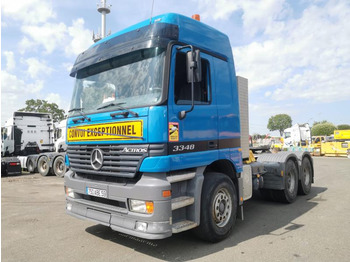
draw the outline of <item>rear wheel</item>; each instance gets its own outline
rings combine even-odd
[[[61,155],[54,160],[53,169],[54,174],[59,177],[63,177],[66,172],[66,167],[64,159]]]
[[[310,193],[312,180],[312,169],[310,161],[306,156],[302,161],[301,171],[300,178],[299,182],[298,193],[302,195],[306,195]]]
[[[208,173],[205,177],[202,191],[201,204],[200,225],[194,231],[198,237],[207,241],[214,242],[218,242],[226,238],[231,232],[235,223],[237,214],[237,205],[238,207],[236,189],[233,183],[229,177],[220,173]]]
[[[49,161],[47,156],[44,156],[40,157],[40,158],[38,162],[38,171],[42,176],[46,176],[48,175],[50,170],[49,165]]]
[[[284,186],[285,186],[284,190],[275,191],[273,192],[274,196],[275,199],[281,202],[290,203],[294,202],[296,198],[298,190],[298,172],[296,164],[293,160],[288,160],[287,164],[286,165],[286,171],[284,177]]]

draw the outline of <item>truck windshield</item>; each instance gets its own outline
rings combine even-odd
[[[106,61],[87,67],[78,71],[70,109],[81,108],[85,113],[89,113],[114,110],[119,107],[114,105],[122,104],[124,108],[132,108],[155,105],[160,102],[162,96],[163,76],[165,53],[163,49],[157,47],[153,48],[140,50],[110,59]],[[80,114],[74,109],[69,116]],[[112,106],[105,106],[109,104]]]
[[[284,135],[285,138],[287,138],[291,137],[291,132],[285,132]]]

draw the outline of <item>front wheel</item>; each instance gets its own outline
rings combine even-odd
[[[201,205],[200,224],[194,231],[197,236],[207,241],[214,242],[218,242],[226,238],[231,232],[235,223],[237,214],[237,205],[238,207],[236,189],[231,179],[226,175],[219,173],[209,173],[205,175],[204,183],[202,190]]]

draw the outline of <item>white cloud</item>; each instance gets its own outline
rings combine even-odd
[[[269,29],[272,23],[276,23],[276,21],[285,17],[289,12],[289,8],[284,0],[275,0],[253,1],[245,1],[247,0],[241,2],[242,7],[243,11],[243,24],[245,28],[247,33],[252,36],[261,31],[264,31]]]
[[[71,101],[63,100],[60,94],[54,93],[50,93],[44,98],[43,99],[48,101],[50,103],[56,103],[60,109],[64,109],[66,113],[69,109],[69,102]]]
[[[19,43],[19,48],[18,48],[21,55],[22,53],[22,56],[25,52],[35,49],[36,45],[33,41],[29,40],[27,36],[26,38],[25,35]]]
[[[266,91],[268,92],[265,92],[264,96],[267,97],[271,96],[272,92],[270,91]]]
[[[62,103],[61,96],[59,94],[55,93],[50,93],[45,97],[45,101],[46,100],[50,103],[55,103],[60,106]]]
[[[2,86],[1,95],[1,122],[3,123],[9,118],[13,112],[25,107],[25,101],[29,99],[42,99],[46,100],[51,103],[55,103],[61,108],[67,110],[69,106],[69,101],[62,99],[61,95],[53,92],[46,95],[41,94],[44,87],[44,81],[40,80],[35,80],[34,82],[30,82],[20,79],[16,76],[5,71],[1,71],[1,88]]]
[[[11,51],[4,51],[3,53],[6,58],[6,69],[7,71],[11,71],[16,67],[16,63],[14,57],[14,53]]]
[[[220,0],[214,1],[206,0],[202,1],[198,0],[197,3],[202,10],[203,10],[202,14],[203,18],[209,17],[213,17],[215,20],[220,19],[222,19],[227,20],[232,13],[240,9],[241,3],[241,1]]]
[[[89,46],[93,44],[92,37],[92,33],[88,29],[84,28],[84,19],[80,18],[73,21],[71,26],[68,26],[63,23],[45,23],[41,25],[25,25],[20,28],[25,35],[22,39],[19,45],[22,54],[33,49],[44,48],[46,54],[50,54],[54,52],[54,51],[63,50],[67,56],[76,55],[86,50]]]
[[[68,27],[68,34],[70,39],[71,39],[70,43],[65,49],[66,54],[69,55],[76,55],[86,50],[93,43],[92,40],[92,34],[90,30],[84,28],[84,19],[80,18],[78,19],[73,21],[73,22],[72,26]]]
[[[47,20],[56,16],[54,12],[50,1],[32,0],[15,0],[17,1],[9,0],[3,0],[1,5],[3,14],[6,20],[11,20],[20,21],[26,24],[36,24],[46,22]]]
[[[2,94],[6,94],[10,95],[15,93],[28,94],[32,94],[37,93],[42,90],[44,86],[44,82],[41,80],[36,80],[35,82],[29,83],[28,82],[18,78],[16,76],[5,71],[1,71],[1,90]]]
[[[28,82],[18,78],[16,76],[5,71],[1,71],[1,117],[2,123],[12,116],[10,115],[15,111],[25,106],[25,100],[32,98],[36,98],[44,86],[44,82],[40,80],[37,80],[33,82],[29,83]]]
[[[62,66],[65,70],[68,70],[66,71],[70,73],[72,69],[73,65],[72,63],[63,63]]]
[[[242,19],[246,34],[252,36],[261,31],[270,30],[271,24],[276,23],[276,21],[286,17],[291,12],[289,7],[285,0],[270,0],[258,1],[236,0],[235,1],[229,0],[219,0],[215,1],[209,0],[196,0],[197,4],[202,11],[204,19],[208,18],[212,18],[215,20],[228,20],[233,13],[238,11],[242,11]]]
[[[67,26],[63,23],[46,23],[42,25],[26,25],[21,28],[22,32],[31,38],[31,40],[25,40],[25,38],[22,39],[21,44],[23,48],[28,47],[32,47],[36,45],[44,47],[45,51],[49,54],[53,52],[56,48],[62,48],[66,41],[64,41],[66,36],[67,30]]]
[[[53,69],[47,65],[47,64],[45,61],[37,59],[32,57],[33,58],[24,59],[23,62],[24,63],[28,66],[27,72],[29,76],[33,79],[36,79],[38,76],[43,74],[48,75],[52,73]]]
[[[350,7],[347,1],[333,1],[322,6],[311,6],[307,8],[299,19],[291,19],[283,22],[283,31],[273,31],[265,32],[265,42],[254,42],[246,46],[233,48],[238,73],[248,78],[250,83],[250,91],[253,92],[258,89],[277,87],[270,97],[276,100],[287,100],[293,98],[302,98],[322,102],[328,102],[345,100],[350,100],[350,90],[347,79],[350,74],[350,24],[346,21],[350,15]],[[277,21],[278,27],[281,23]]]
[[[13,91],[17,91],[21,89],[21,88],[25,86],[25,82],[22,80],[16,79],[18,78],[14,75],[10,74],[9,73],[5,71],[1,71],[1,92],[6,94],[7,93],[12,93]]]

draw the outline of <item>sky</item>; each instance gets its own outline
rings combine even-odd
[[[349,84],[350,70],[350,0],[263,0],[155,0],[152,14],[152,0],[106,0],[111,6],[111,13],[107,15],[107,31],[115,32],[156,15],[172,12],[186,15],[201,14],[201,21],[227,34],[231,43],[237,74],[249,79],[249,91],[250,133],[278,135],[278,131],[272,132],[267,129],[268,118],[281,113],[290,115],[294,124],[311,123],[318,121],[327,120],[335,124],[350,124],[350,88]],[[68,75],[78,54],[93,44],[92,33],[99,31],[101,24],[101,15],[96,11],[98,0],[51,1],[47,0],[1,0],[1,126],[18,109],[25,107],[25,101],[29,99],[44,99],[58,104],[60,108],[68,110],[75,80]]]

